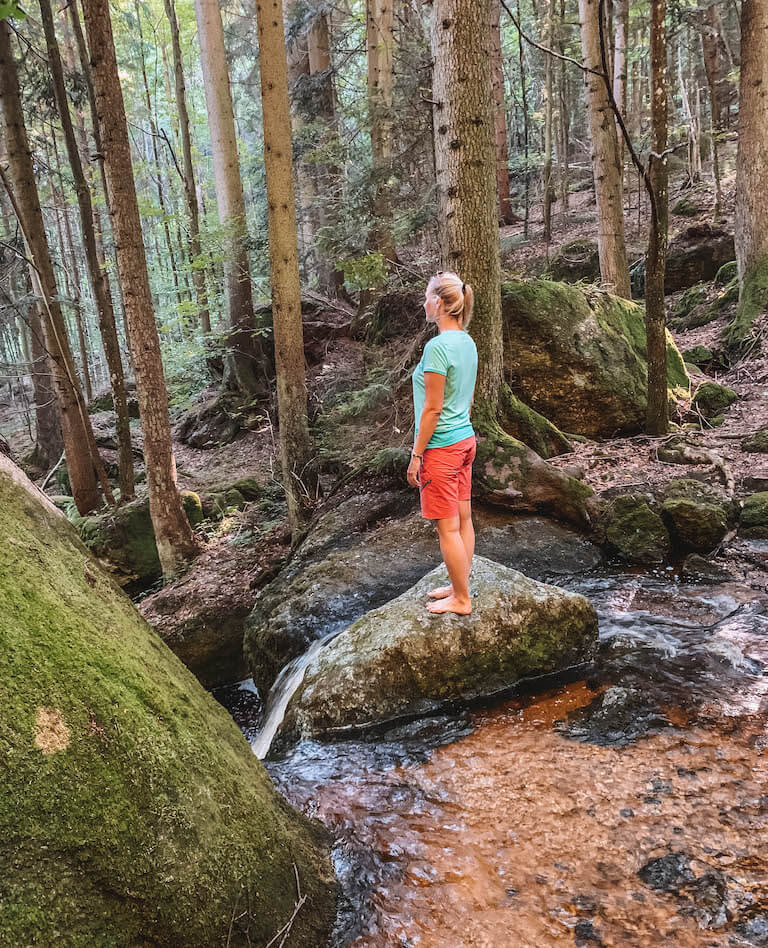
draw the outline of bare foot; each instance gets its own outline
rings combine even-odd
[[[471,614],[472,610],[471,602],[462,602],[458,600],[452,595],[428,604],[427,608],[431,613],[436,614],[453,613],[463,615],[467,615]]]
[[[429,598],[434,599],[443,599],[452,595],[453,591],[452,585],[447,585],[449,586],[437,587],[428,593]]]

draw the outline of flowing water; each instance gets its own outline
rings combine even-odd
[[[768,946],[768,599],[740,585],[709,587],[682,585],[667,575],[600,575],[558,582],[589,597],[599,611],[601,652],[588,680],[566,683],[544,693],[408,724],[368,740],[328,744],[304,742],[285,759],[266,762],[278,787],[295,806],[324,823],[337,841],[333,858],[346,896],[335,933],[336,945],[436,948],[538,948],[550,945],[617,946]],[[272,730],[287,703],[287,680],[302,676],[309,654],[284,675],[270,713]],[[263,731],[254,745],[263,755],[270,737]]]

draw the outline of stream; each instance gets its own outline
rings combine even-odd
[[[716,586],[685,585],[670,569],[653,574],[605,571],[556,581],[590,598],[600,620],[600,653],[586,680],[551,682],[543,693],[521,694],[495,707],[477,707],[406,724],[366,740],[299,744],[286,759],[265,761],[276,785],[293,805],[325,824],[335,839],[334,860],[344,893],[333,944],[337,946],[416,946],[420,948],[580,946],[768,946],[768,598],[738,583]],[[269,696],[266,723],[250,684],[235,685],[224,699],[259,756],[264,756],[310,654],[287,668]]]

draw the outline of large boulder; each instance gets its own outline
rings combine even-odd
[[[761,491],[747,497],[744,503],[739,522],[739,535],[749,539],[768,539],[768,491]]]
[[[603,506],[598,526],[608,549],[620,559],[633,564],[650,565],[661,563],[669,556],[671,548],[669,533],[661,517],[656,499],[652,494],[643,492],[628,492],[609,499]]]
[[[667,253],[665,277],[665,293],[670,293],[690,287],[700,282],[713,280],[722,266],[735,259],[734,236],[722,228],[706,223],[697,223],[685,229],[670,242]]]
[[[522,573],[481,557],[475,557],[470,583],[474,612],[469,616],[435,616],[426,611],[427,591],[448,581],[443,565],[429,573],[409,591],[352,624],[320,651],[286,710],[281,740],[336,735],[399,718],[430,714],[448,702],[469,700],[508,689],[523,679],[559,671],[590,658],[597,639],[597,617],[591,604],[583,597],[527,578]]]
[[[735,521],[736,509],[733,502],[705,483],[689,478],[672,480],[665,486],[661,516],[667,526],[674,546],[681,552],[693,552],[706,553],[712,551],[723,538]]]
[[[116,577],[122,584],[136,583],[147,584],[160,577],[162,573],[149,507],[149,499],[144,497],[110,509],[107,512],[74,519],[81,537],[89,549]],[[182,491],[181,495],[184,509],[192,526],[196,526],[204,519],[200,498],[192,491]]]
[[[349,625],[368,611],[400,595],[442,560],[434,526],[413,511],[414,499],[400,490],[382,494],[363,493],[346,500],[338,508],[328,511],[308,536],[298,553],[272,583],[259,592],[254,608],[246,622],[245,655],[256,686],[266,695],[283,666],[306,651],[313,641]],[[599,565],[602,556],[596,546],[561,525],[538,518],[512,518],[498,511],[475,509],[474,514],[478,553],[503,563],[516,566],[539,579],[579,573]]]
[[[297,899],[296,875],[308,902],[292,921],[291,944],[313,947],[325,944],[335,916],[335,886],[324,831],[292,810],[279,795],[228,714],[206,692],[144,622],[132,604],[84,548],[72,526],[8,460],[0,456],[0,674],[2,780],[0,784],[0,945],[192,946],[266,944],[291,920]]]
[[[553,280],[571,283],[582,281],[599,281],[600,275],[599,250],[596,242],[588,238],[578,238],[561,246],[553,256],[548,267],[549,274]]]
[[[599,290],[543,280],[505,282],[501,288],[504,329],[504,367],[510,387],[528,405],[554,423],[562,432],[601,438],[641,431],[645,421],[647,381],[646,338],[643,307]],[[689,380],[684,363],[671,337],[667,336],[667,369],[670,388],[681,395],[689,393]]]

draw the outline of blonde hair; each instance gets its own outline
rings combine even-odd
[[[451,271],[440,271],[430,279],[428,286],[443,302],[446,314],[455,317],[459,322],[462,329],[467,329],[473,315],[474,301],[474,294],[471,286],[464,283],[456,273]]]

